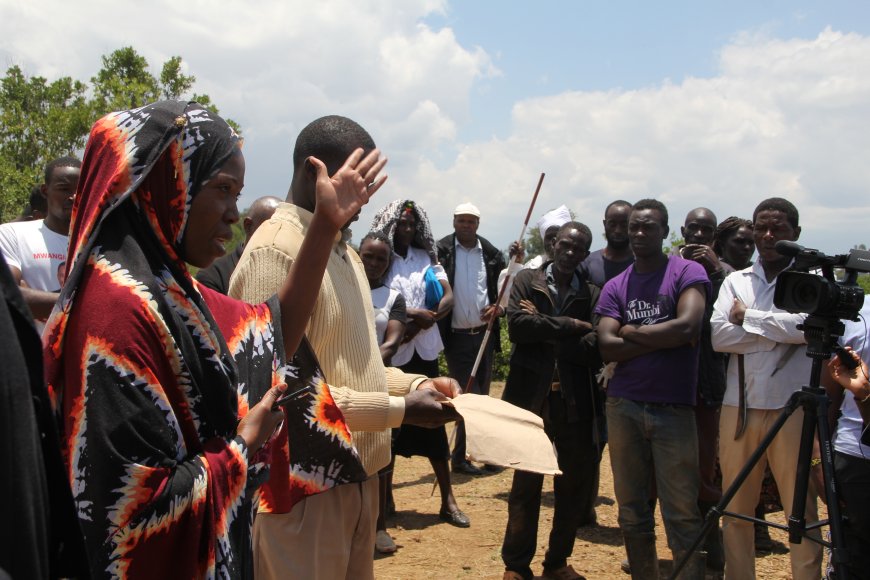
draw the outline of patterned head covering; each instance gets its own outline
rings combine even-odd
[[[196,103],[168,101],[106,115],[94,125],[86,148],[73,214],[66,282],[44,332],[47,383],[60,420],[65,459],[94,577],[236,577],[252,572],[250,529],[270,449],[251,455],[235,430],[239,419],[273,385],[284,379],[278,371],[284,356],[277,299],[254,307],[199,286],[186,271],[182,242],[194,197],[239,148],[239,139],[226,122]],[[314,431],[328,424],[339,458],[350,457],[350,463],[333,462],[333,471],[319,478],[317,491],[347,480],[343,465],[361,466],[339,412],[329,396],[319,392],[303,401],[322,413],[334,409],[338,415],[330,422],[310,420],[300,406],[294,428]],[[284,368],[323,383],[313,356],[307,368],[290,365]],[[286,452],[277,452],[286,473],[297,465]],[[281,433],[286,451],[288,421]],[[284,474],[284,488],[297,489]]]
[[[382,231],[392,243],[399,220],[404,213],[408,212],[414,214],[416,221],[416,231],[411,243],[412,246],[425,250],[429,255],[433,264],[438,264],[434,238],[432,234],[428,218],[424,210],[412,200],[394,200],[376,213],[369,231]]]

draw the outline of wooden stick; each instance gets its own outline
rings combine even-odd
[[[488,322],[482,343],[478,353],[469,378],[465,386],[464,392],[469,392],[471,388],[491,334],[492,327],[496,317],[492,315]],[[539,179],[517,242],[522,245],[523,239],[540,191],[545,175],[542,171]],[[499,306],[512,277],[509,267],[508,272],[503,281],[495,304]],[[514,257],[514,261],[519,263],[519,252]]]

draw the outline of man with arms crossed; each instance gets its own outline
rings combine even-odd
[[[378,471],[390,462],[390,428],[406,423],[432,427],[457,418],[455,410],[439,402],[460,392],[455,381],[445,378],[429,379],[384,367],[376,339],[369,285],[360,258],[346,243],[347,225],[342,235],[336,237],[306,334],[329,382],[331,394],[344,416],[369,478],[364,483],[340,485],[295,503],[289,511],[262,505],[254,526],[255,575],[260,578],[304,578],[308,580],[372,579],[376,521],[378,513]],[[230,295],[255,303],[275,293],[299,250],[315,209],[315,186],[317,175],[308,157],[321,159],[331,175],[357,147],[372,152],[376,146],[367,132],[354,121],[337,115],[314,120],[298,135],[293,156],[294,170],[287,202],[279,205],[272,218],[260,227],[249,242],[230,281]],[[267,488],[286,475],[273,470]],[[383,181],[379,180],[371,185],[376,189]]]
[[[786,312],[774,307],[773,300],[778,275],[791,264],[791,259],[778,253],[774,246],[779,240],[796,241],[800,234],[798,209],[783,198],[769,198],[758,205],[753,214],[753,228],[758,259],[752,266],[729,275],[722,284],[711,319],[713,348],[730,354],[720,422],[720,463],[723,476],[722,487],[727,489],[780,414],[791,394],[809,381],[812,360],[806,356],[804,334],[796,327],[804,321],[805,315]],[[803,413],[799,408],[786,422],[748,478],[743,483],[726,509],[749,516],[754,515],[766,464],[769,464],[780,493],[786,517],[791,514]],[[724,517],[723,526],[727,578],[750,579],[755,577],[753,523]],[[799,544],[790,544],[791,569],[795,580],[821,577],[822,548],[814,542],[805,539]],[[805,516],[807,522],[818,521],[816,499],[811,491],[807,496]]]
[[[566,561],[573,551],[576,531],[587,507],[578,498],[588,497],[597,484],[596,473],[591,467],[600,461],[593,431],[595,427],[593,420],[597,386],[592,377],[600,362],[592,315],[600,290],[576,269],[587,254],[592,237],[588,227],[578,222],[568,222],[556,232],[553,257],[537,269],[523,269],[515,280],[508,309],[510,337],[515,344],[503,399],[542,417],[547,434],[555,445],[561,474],[554,478],[554,514],[544,564],[543,578],[562,580],[583,579]],[[530,566],[536,550],[543,475],[517,470],[514,474],[508,501],[508,521],[502,548],[502,558],[505,564],[504,580],[524,580],[534,578]]]
[[[636,259],[634,265],[605,284],[595,312],[601,316],[598,328],[600,350],[604,361],[617,361],[615,372],[609,383],[606,409],[615,494],[619,507],[618,521],[624,537],[633,579],[658,578],[658,562],[655,543],[654,516],[649,504],[649,480],[654,475],[669,543],[676,561],[687,552],[702,527],[697,503],[699,479],[697,440],[694,408],[697,392],[699,341],[705,304],[710,292],[710,284],[703,267],[698,263],[663,253],[662,244],[668,234],[668,215],[665,206],[656,200],[646,199],[634,204],[629,217],[629,239]],[[695,553],[680,578],[704,579],[703,553]]]

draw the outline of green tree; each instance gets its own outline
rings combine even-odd
[[[140,106],[159,99],[192,99],[218,114],[218,109],[207,94],[194,93],[195,76],[182,74],[182,58],[175,55],[162,64],[159,77],[151,73],[147,60],[131,47],[124,47],[102,57],[102,68],[87,83],[66,76],[51,82],[40,76],[29,77],[17,66],[10,67],[0,82],[0,222],[8,221],[18,215],[26,200],[32,186],[42,182],[42,170],[48,161],[64,155],[81,154],[90,128],[94,121],[108,112]],[[240,132],[238,124],[227,118],[228,123]]]
[[[12,66],[0,82],[0,217],[4,222],[17,216],[32,186],[42,181],[41,172],[48,160],[71,154],[83,146],[91,123],[89,106],[86,97],[86,85],[69,77],[63,77],[50,83],[43,77],[27,77],[18,66]]]

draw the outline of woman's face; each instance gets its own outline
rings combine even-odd
[[[185,233],[182,240],[185,258],[187,262],[199,268],[207,267],[217,258],[226,254],[225,244],[233,238],[232,224],[239,221],[237,201],[244,184],[245,164],[241,151],[237,150],[225,163],[214,177],[204,184],[192,203]]]
[[[416,219],[413,213],[409,212],[403,212],[398,221],[394,236],[394,243],[399,246],[404,247],[410,246],[416,231]]]
[[[379,282],[383,277],[390,263],[390,249],[388,245],[380,240],[369,238],[362,242],[360,249],[360,257],[362,261],[367,278],[371,282]]]
[[[753,234],[753,229],[747,226],[741,226],[731,237],[727,238],[725,242],[722,246],[723,257],[727,263],[735,267],[743,267],[750,262],[755,250],[755,244]]]

